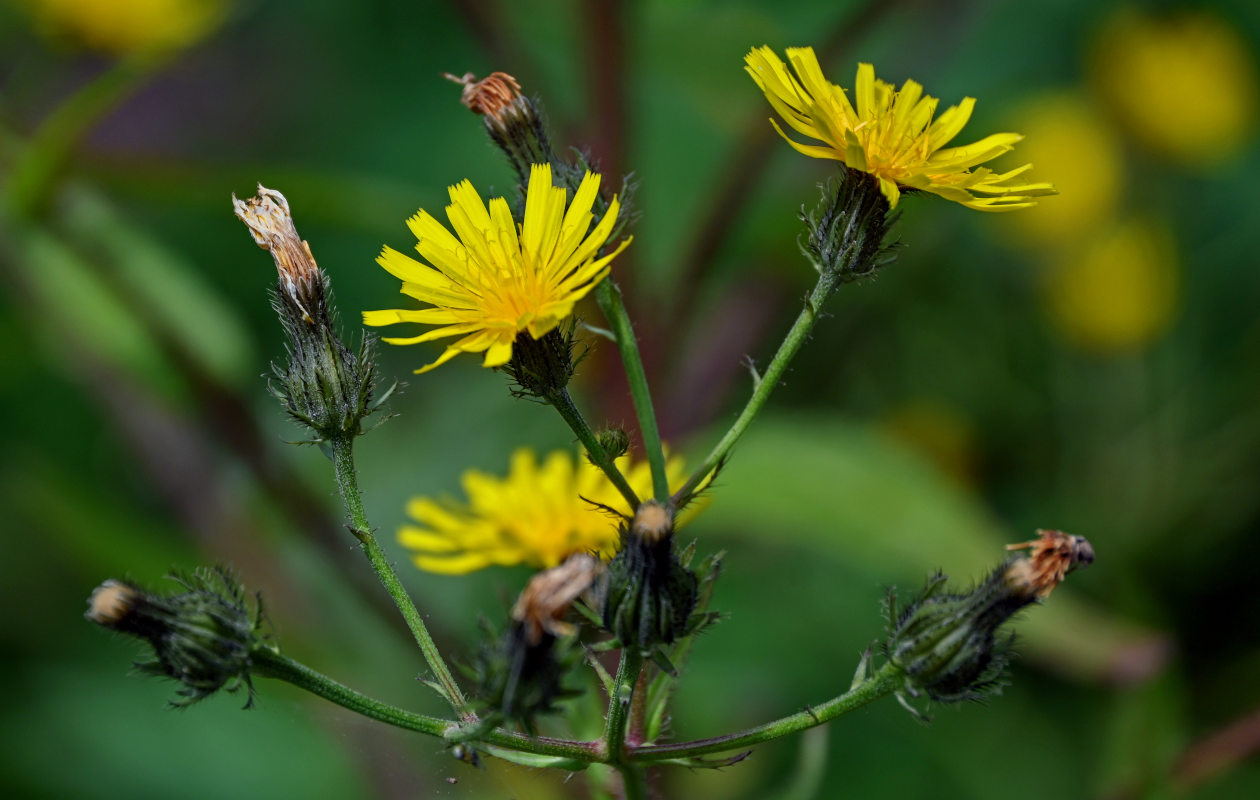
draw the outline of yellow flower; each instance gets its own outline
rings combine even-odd
[[[415,372],[427,372],[462,352],[485,352],[484,367],[502,366],[511,359],[515,337],[526,333],[537,340],[573,313],[574,305],[609,274],[609,262],[630,243],[629,237],[608,255],[596,257],[615,226],[620,204],[614,196],[603,219],[589,232],[601,177],[587,172],[566,212],[567,190],[553,185],[550,165],[533,165],[528,186],[523,223],[517,226],[505,198],[492,198],[489,209],[468,180],[448,189],[452,203],[445,209],[455,235],[422,209],[407,222],[418,241],[416,249],[429,263],[420,262],[386,246],[377,261],[384,269],[403,281],[402,292],[433,307],[416,310],[385,310],[364,312],[364,324],[378,326],[407,322],[437,325],[434,329],[415,337],[383,339],[390,344],[412,344],[461,335],[437,360]]]
[[[1125,179],[1123,151],[1117,136],[1088,100],[1079,93],[1069,91],[1035,98],[1018,117],[1019,129],[1029,133],[1029,141],[1021,147],[1021,153],[1055,176],[1056,187],[1064,193],[1064,201],[1042,204],[1014,217],[1012,222],[1034,245],[1060,245],[1079,242],[1112,223]]]
[[[1214,165],[1239,155],[1253,139],[1260,105],[1256,58],[1239,34],[1224,22],[1201,13],[1189,13],[1167,18],[1149,17],[1127,8],[1104,27],[1095,46],[1093,71],[1098,89],[1125,128],[1148,148],[1191,165]]]
[[[53,37],[66,39],[87,49],[106,52],[116,56],[157,53],[178,49],[189,45],[206,35],[222,21],[226,7],[226,0],[18,0],[28,10],[42,30]]]
[[[594,551],[606,559],[614,554],[618,541],[618,520],[610,512],[592,504],[597,502],[629,517],[629,506],[603,473],[584,458],[565,450],[551,452],[540,466],[533,451],[525,447],[513,453],[508,477],[499,478],[477,470],[468,470],[462,477],[468,504],[417,497],[409,501],[406,513],[420,524],[402,526],[398,541],[417,552],[413,560],[422,569],[441,574],[463,574],[491,565],[525,564],[538,568],[552,568],[575,552]],[[631,465],[628,455],[616,460],[617,464],[638,495],[651,496],[652,478],[647,463]],[[669,483],[679,489],[685,479],[681,458],[672,458],[667,465]]]
[[[1080,251],[1068,250],[1048,276],[1045,299],[1050,320],[1063,337],[1081,348],[1104,354],[1131,351],[1144,347],[1165,331],[1176,315],[1178,296],[1177,266],[1174,243],[1166,225],[1157,225],[1145,220],[1128,220],[1110,227]]]
[[[902,190],[922,190],[977,210],[998,211],[1034,206],[1033,197],[1056,193],[1049,183],[1028,183],[1019,179],[1032,164],[999,174],[978,165],[1011,150],[1022,137],[1013,133],[993,134],[971,145],[943,148],[961,131],[971,115],[975,102],[970,96],[932,121],[939,100],[923,94],[921,84],[907,80],[900,90],[876,78],[871,64],[859,64],[855,87],[856,107],[843,89],[824,78],[813,48],[788,48],[786,52],[796,76],[769,47],[753,48],[745,58],[747,71],[762,90],[774,109],[795,131],[823,144],[802,144],[790,138],[772,118],[771,123],[790,145],[807,156],[835,160],[876,177],[891,207],[896,206]]]

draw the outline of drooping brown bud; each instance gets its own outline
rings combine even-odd
[[[1008,567],[1005,574],[1007,582],[1012,588],[1044,600],[1068,573],[1080,566],[1086,566],[1094,561],[1093,547],[1085,537],[1071,535],[1060,531],[1043,529],[1037,531],[1039,539],[1005,546],[1007,550],[1030,549],[1029,558],[1014,560]]]
[[[512,619],[523,627],[526,640],[531,646],[540,644],[544,633],[557,637],[572,634],[574,627],[562,619],[573,602],[590,588],[591,584],[604,568],[601,562],[591,554],[579,553],[571,556],[562,564],[533,576],[518,598],[511,612]]]
[[[463,86],[461,102],[474,113],[499,119],[506,108],[515,100],[521,96],[521,85],[512,75],[497,70],[479,81],[470,71],[461,76],[456,76],[450,73],[443,73],[443,77]]]

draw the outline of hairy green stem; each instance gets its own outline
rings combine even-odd
[[[54,180],[79,141],[98,121],[159,70],[164,60],[146,57],[123,60],[91,80],[48,116],[33,135],[19,160],[14,166],[3,197],[3,203],[7,210],[22,215],[36,214],[44,204]]]
[[[792,360],[808,338],[820,315],[822,305],[833,292],[839,281],[839,276],[831,270],[823,270],[815,287],[806,301],[805,305],[775,354],[765,372],[758,380],[752,394],[740,415],[702,463],[674,495],[674,503],[681,506],[691,499],[697,489],[722,462],[765,404]]]
[[[651,471],[655,499],[663,504],[669,502],[670,496],[664,453],[652,400],[638,346],[620,289],[609,277],[596,287],[595,297],[615,336],[625,371],[643,442]]]
[[[646,797],[646,778],[643,768],[630,764],[627,758],[626,734],[635,692],[643,662],[642,652],[631,646],[622,649],[618,668],[610,691],[603,742],[607,762],[613,765],[622,776],[624,800],[636,800]]]
[[[877,672],[849,691],[818,706],[747,730],[702,740],[654,745],[645,745],[631,752],[628,757],[632,763],[645,763],[724,752],[756,744],[818,726],[892,693],[901,685],[904,674],[902,670],[889,662]]]
[[[251,655],[252,673],[257,676],[276,678],[287,682],[359,714],[397,727],[441,737],[458,725],[452,721],[409,712],[381,702],[360,693],[296,661],[265,648],[258,648]]]
[[[573,431],[588,453],[593,463],[602,470],[626,500],[632,510],[637,509],[640,503],[638,496],[615,464],[615,460],[606,451],[574,403],[567,389],[547,393],[545,399],[561,416]]]
[[[353,433],[332,440],[333,460],[337,483],[352,526],[351,531],[361,543],[371,565],[405,620],[430,669],[434,674],[448,702],[464,719],[474,719],[466,700],[428,631],[416,607],[402,585],[396,572],[384,553],[371,529],[364,510],[353,457]]]

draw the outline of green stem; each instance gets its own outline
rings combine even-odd
[[[728,751],[757,744],[823,724],[894,692],[902,683],[903,671],[890,662],[886,664],[876,673],[849,691],[818,706],[748,730],[707,739],[684,742],[642,746],[631,752],[628,757],[632,763],[648,763]]]
[[[453,721],[417,714],[394,707],[366,696],[296,661],[264,648],[258,648],[251,654],[253,675],[279,679],[287,682],[359,714],[401,728],[441,737],[458,725]]]
[[[816,285],[763,375],[758,379],[752,394],[740,415],[704,461],[674,495],[674,503],[679,506],[689,501],[697,489],[722,462],[762,408],[779,382],[791,361],[808,338],[819,317],[822,305],[834,290],[839,281],[839,276],[831,270],[823,270]]]
[[[624,367],[644,446],[651,471],[655,499],[662,504],[669,503],[670,495],[664,454],[649,387],[633,330],[620,289],[609,277],[598,285],[595,292],[596,299],[615,336]]]
[[[366,696],[296,661],[266,648],[258,648],[251,655],[254,676],[280,679],[354,712],[396,727],[440,737],[449,741],[459,741],[469,724],[409,712]],[[572,759],[586,763],[595,763],[600,760],[598,742],[579,742],[541,737],[529,737],[499,728],[479,734],[476,741],[516,751]]]
[[[156,73],[165,61],[151,58],[135,58],[121,61],[87,83],[49,115],[34,134],[19,161],[15,164],[3,196],[4,207],[12,213],[29,216],[37,213],[46,200],[54,179],[81,138],[123,99]]]
[[[361,543],[371,565],[402,615],[450,704],[466,720],[476,719],[468,707],[467,702],[429,633],[419,613],[373,534],[365,513],[353,458],[353,435],[345,435],[332,440],[333,462],[339,489],[352,525],[351,531]]]
[[[626,500],[632,510],[637,509],[640,503],[638,496],[615,464],[615,460],[606,451],[574,403],[567,389],[547,393],[546,401],[553,406],[573,431],[590,456],[593,463],[601,469]]]
[[[622,761],[625,749],[625,735],[635,688],[643,661],[642,654],[633,647],[624,647],[621,652],[621,657],[610,694],[604,738],[610,763],[616,764]]]
[[[643,661],[642,653],[633,647],[623,647],[618,667],[609,696],[606,725],[603,741],[607,762],[613,765],[622,776],[624,800],[636,800],[647,797],[646,788],[646,776],[643,768],[630,764],[627,757],[626,734],[637,684]]]

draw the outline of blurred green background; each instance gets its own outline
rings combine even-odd
[[[672,725],[677,738],[705,737],[793,712],[846,688],[860,651],[882,631],[878,605],[888,585],[912,588],[935,566],[967,583],[1041,526],[1089,536],[1099,559],[1024,619],[1011,687],[987,706],[944,709],[925,727],[888,700],[832,724],[828,735],[762,745],[748,761],[721,772],[658,771],[652,781],[664,797],[1260,797],[1260,603],[1254,590],[1260,528],[1260,350],[1256,118],[1260,16],[1250,0],[1179,4],[931,2],[575,2],[241,2],[25,0],[0,4],[0,401],[3,412],[3,710],[0,782],[7,797],[584,797],[583,781],[491,761],[480,771],[454,760],[436,740],[394,731],[264,680],[255,711],[226,695],[179,713],[164,708],[172,687],[126,674],[137,645],[83,622],[84,599],[102,578],[127,576],[153,586],[169,568],[228,561],[265,598],[286,652],[366,692],[425,713],[443,713],[438,698],[414,680],[424,667],[341,523],[328,464],[282,417],[259,377],[283,347],[265,296],[275,272],[229,209],[260,182],[285,192],[353,330],[361,309],[394,307],[398,283],[372,263],[382,244],[411,248],[405,217],[444,205],[446,186],[468,177],[486,194],[511,190],[511,174],[441,72],[508,70],[544,104],[560,142],[590,147],[608,174],[636,173],[641,217],[614,276],[628,291],[667,439],[696,464],[750,391],[743,355],[765,364],[812,282],[797,249],[798,213],[832,165],[800,157],[771,134],[766,103],[740,68],[751,45],[815,45],[835,83],[849,84],[859,59],[896,84],[913,77],[947,105],[979,97],[965,142],[1002,129],[1029,135],[1008,165],[1029,161],[1063,192],[1032,211],[988,216],[931,197],[904,200],[901,259],[872,282],[845,287],[691,528],[703,551],[730,551],[714,604],[732,617],[698,642]],[[500,568],[461,578],[419,574],[391,539],[410,495],[456,493],[466,467],[504,474],[511,449],[571,447],[569,432],[547,409],[508,398],[505,379],[464,358],[423,377],[408,374],[438,352],[384,348],[384,372],[407,380],[390,423],[358,446],[369,512],[442,645],[458,657],[475,648],[477,615],[499,616],[528,573]],[[176,47],[116,104],[65,103],[149,37]],[[612,347],[598,346],[577,390],[595,423],[632,420]],[[77,114],[98,118],[80,142],[72,135]]]

